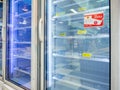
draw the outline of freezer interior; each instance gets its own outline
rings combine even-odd
[[[7,56],[6,67],[6,79],[10,82],[14,84],[27,90],[30,90],[31,86],[30,84],[31,82],[31,0],[8,0],[7,5],[8,3],[7,20],[7,34],[6,32],[7,40],[7,46],[6,44],[7,49],[7,53],[6,58]]]
[[[109,90],[110,84],[110,71],[110,23],[109,10],[110,12],[109,5],[109,0],[56,0],[47,0],[47,7],[46,12],[47,18],[46,16],[47,21],[46,22],[47,24],[45,33],[47,37],[45,51],[46,49],[46,58],[45,56],[46,64],[46,80],[47,90]]]

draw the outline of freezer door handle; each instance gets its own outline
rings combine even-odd
[[[43,39],[43,20],[44,19],[40,18],[39,23],[39,39],[42,43]]]

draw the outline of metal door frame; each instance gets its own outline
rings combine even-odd
[[[40,15],[39,24],[39,34],[40,48],[40,75],[39,73],[40,76],[39,81],[40,79],[40,83],[37,83],[41,85],[40,86],[38,90],[45,90],[45,62],[44,58],[45,54],[44,56],[45,50],[44,52],[45,48],[44,50],[45,46],[45,40],[43,39],[45,39],[44,35],[45,31],[45,8],[46,4],[45,6],[46,2],[45,4],[46,0],[41,0],[41,7],[40,11],[41,11]]]

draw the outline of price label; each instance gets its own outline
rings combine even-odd
[[[77,33],[77,34],[81,35],[79,34],[86,34],[87,32],[87,30],[78,30]]]
[[[58,35],[62,36],[66,36],[66,33],[61,33]]]
[[[56,13],[56,16],[59,16],[59,13]]]
[[[88,9],[86,7],[82,7],[77,9],[79,10],[77,11],[84,11]]]
[[[58,12],[57,11],[56,16],[60,16],[65,14],[65,12]]]
[[[89,58],[93,57],[92,56],[92,54],[90,53],[82,53],[82,57]]]

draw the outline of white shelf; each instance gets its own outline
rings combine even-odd
[[[30,73],[24,70],[18,68],[14,68],[14,70],[24,73],[30,75]]]
[[[31,11],[27,11],[29,12],[20,13],[22,14],[15,15],[15,17],[23,16],[29,14],[31,14]],[[26,16],[26,17],[30,17],[31,15],[30,16]]]
[[[14,42],[14,44],[31,44],[31,42]]]
[[[23,30],[29,28],[31,28],[31,26],[26,26],[26,27],[14,28],[16,30]]]
[[[54,5],[65,1],[66,0],[57,0],[53,1],[53,3]]]
[[[84,81],[82,80],[86,81],[97,84],[106,85],[104,86],[109,86],[109,82],[106,80],[110,80],[108,78],[106,79],[107,78],[100,76],[95,75],[97,74],[91,74],[85,73],[80,71],[80,65],[73,69],[68,69],[63,67],[67,66],[64,64],[62,65],[57,64],[57,66],[59,65],[59,67],[57,67],[56,66],[55,75],[58,75],[58,76],[58,78],[63,79],[73,79],[74,83],[75,82],[81,83],[78,81],[82,81],[80,80]],[[79,75],[78,74],[76,75],[75,76],[74,72],[79,72]],[[63,77],[59,77],[59,75],[62,76]],[[83,76],[83,75],[87,75],[85,76]],[[67,65],[69,65],[68,63]],[[82,75],[81,77],[80,75],[81,75]],[[54,76],[56,77],[57,77],[57,76]]]
[[[85,0],[75,3],[64,5],[60,8],[63,8],[71,7],[77,5],[78,5],[89,2],[91,0]],[[55,0],[57,1],[53,1],[53,5],[60,4],[58,3],[63,3],[67,0]]]
[[[58,22],[64,22],[69,20],[70,19],[72,21],[77,21],[82,24],[84,23],[84,17],[82,16],[75,16],[77,17],[73,16],[75,17],[69,17],[71,18],[67,17],[64,18],[63,16],[63,19],[61,18],[56,19],[58,20]],[[109,21],[109,12],[105,13],[104,14],[104,22]],[[53,22],[55,19],[51,19]],[[106,24],[105,22],[104,24]]]
[[[53,79],[63,83],[69,84],[73,86],[79,87],[90,90],[99,90],[97,89],[86,86],[76,83],[75,83],[70,80],[66,80],[57,78],[58,77],[53,77]]]
[[[68,74],[64,72],[60,72],[56,74],[63,75],[66,77],[72,78],[80,81],[81,80],[87,81],[95,83],[104,85],[109,86],[109,84],[108,83],[100,82],[102,81],[97,81],[90,79],[85,78],[83,77],[79,77],[74,75],[70,75],[68,72]]]
[[[98,11],[96,12],[105,10],[109,9],[109,6],[105,6],[103,7],[97,8],[84,11],[83,11],[76,13],[67,14],[60,16],[54,16],[53,19],[65,18],[68,17],[81,14],[90,13],[94,12]]]
[[[76,5],[80,6],[85,3],[89,2],[91,0],[85,0],[75,3],[69,4],[62,7],[60,8],[65,8],[72,7]]]
[[[13,55],[14,57],[26,59],[30,60],[31,58],[26,56],[18,55]]]
[[[101,34],[99,35],[86,36],[81,36],[83,35],[79,36],[81,35],[77,36],[53,36],[53,38],[57,39],[55,38],[62,39],[91,39],[104,38],[109,38],[109,34]]]
[[[85,3],[91,0],[85,0],[83,1],[78,2],[80,3],[75,3],[67,5],[66,8],[68,6],[80,4]],[[64,1],[68,1],[66,0],[55,0],[54,2],[53,0],[53,5],[60,4],[58,3],[63,3]],[[61,7],[62,8],[65,6]]]
[[[21,84],[21,85],[30,89],[31,87],[30,80],[29,79],[25,77],[20,77],[20,75],[18,79],[17,77],[15,78],[16,77],[10,79],[16,82],[16,83]]]
[[[54,1],[53,2],[54,6],[56,4],[62,3],[67,0],[56,0]]]
[[[105,58],[84,58],[77,55],[63,55],[57,54],[53,54],[54,57],[60,57],[65,58],[69,58],[73,59],[71,58],[76,59],[82,60],[80,59],[84,60],[95,61],[101,62],[105,62],[109,63],[109,59]]]
[[[13,3],[18,3],[19,1],[23,1],[21,0],[17,0]]]

